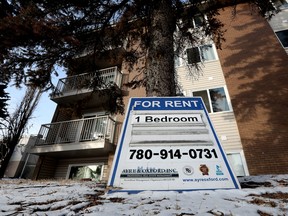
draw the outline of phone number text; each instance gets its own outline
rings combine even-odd
[[[203,148],[205,149],[190,149],[187,151],[183,152],[182,153],[180,149],[168,149],[170,150],[164,149],[159,150],[161,151],[154,152],[150,149],[142,150],[144,149],[130,149],[130,154],[129,159],[136,159],[140,160],[142,159],[146,159],[148,160],[154,158],[152,157],[157,157],[163,159],[180,159],[183,157],[189,157],[192,159],[200,159],[204,158],[209,159],[218,158],[218,156],[215,149],[209,149]]]

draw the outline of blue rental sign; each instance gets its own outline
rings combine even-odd
[[[115,155],[108,185],[112,191],[121,191],[136,192],[146,190],[173,190],[182,191],[216,189],[236,189],[240,188],[239,183],[228,163],[226,156],[213,128],[202,99],[197,97],[152,97],[150,98],[131,98],[129,104],[121,134]]]

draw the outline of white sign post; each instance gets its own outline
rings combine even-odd
[[[207,112],[201,98],[195,97],[164,97],[162,98],[152,97],[150,98],[131,98],[115,155],[108,185],[114,191],[136,192],[146,190],[171,190],[182,191],[216,189],[236,189],[240,188],[238,181],[230,167],[224,152],[213,128]]]

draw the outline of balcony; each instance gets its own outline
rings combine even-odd
[[[122,74],[117,67],[112,67],[104,69],[94,72],[81,74],[60,79],[59,80],[55,90],[52,96],[51,95],[51,100],[59,104],[64,103],[74,102],[82,99],[92,94],[93,90],[90,86],[92,79],[98,75],[103,84],[98,90],[104,89],[110,84],[115,83],[119,87],[121,87],[122,78]],[[97,101],[97,94],[96,97],[89,101]]]
[[[82,154],[86,156],[90,155],[93,156],[100,155],[104,155],[114,150],[114,143],[115,121],[111,117],[107,116],[102,116],[100,117],[95,117],[69,121],[57,122],[49,124],[45,124],[41,126],[35,145],[32,149],[30,153],[39,155],[43,154],[47,154],[51,156],[56,157],[61,155],[62,158],[66,156],[68,157],[79,156]]]

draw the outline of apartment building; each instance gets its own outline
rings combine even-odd
[[[188,47],[183,54],[183,58],[176,59],[175,64],[184,96],[201,96],[205,104],[218,136],[225,150],[232,167],[237,176],[287,173],[288,162],[285,157],[288,153],[288,148],[286,142],[288,138],[287,131],[288,125],[286,108],[288,104],[287,75],[287,56],[281,44],[267,21],[256,14],[253,14],[247,5],[239,5],[236,17],[232,19],[232,8],[225,8],[219,16],[226,27],[225,41],[222,46],[222,50],[217,50],[212,41],[195,48]],[[134,73],[129,73],[121,59],[114,61],[103,59],[98,71],[86,71],[82,74],[81,65],[78,74],[59,80],[56,90],[58,94],[54,94],[51,98],[57,105],[52,123],[42,124],[35,146],[30,153],[38,155],[39,159],[34,172],[34,178],[79,179],[91,178],[97,181],[107,181],[113,158],[117,141],[124,117],[123,115],[110,115],[106,108],[110,98],[100,93],[106,89],[95,90],[79,88],[81,82],[89,80],[94,77],[94,73],[99,73],[105,82],[113,82],[123,91],[125,90],[124,103],[127,104],[130,97],[145,97],[145,92],[142,88],[127,91],[123,88],[123,83],[134,77]],[[186,67],[192,61],[203,61],[202,69],[197,76],[190,76],[194,71]],[[64,108],[68,104],[78,104],[81,102],[81,109],[76,112]],[[89,100],[81,101],[89,96]]]
[[[288,95],[287,83],[287,56],[281,44],[267,21],[255,14],[251,14],[248,6],[242,5],[238,10],[238,14],[232,22],[229,18],[230,13],[228,9],[221,13],[221,19],[227,27],[226,37],[226,41],[223,45],[223,49],[218,51],[218,53],[237,123],[245,156],[250,175],[278,173],[288,173],[286,156],[288,152],[287,143],[287,122],[288,116],[286,111]]]
[[[288,153],[287,138],[287,115],[286,110],[288,95],[286,83],[287,79],[287,56],[285,52],[285,43],[287,43],[287,37],[279,37],[276,28],[272,29],[273,24],[271,20],[269,24],[266,20],[252,13],[248,5],[239,5],[237,9],[237,16],[231,20],[232,8],[225,8],[219,16],[226,29],[225,37],[226,41],[222,44],[222,50],[216,50],[214,44],[207,44],[198,48],[199,58],[204,58],[203,69],[197,80],[189,80],[187,67],[179,65],[178,72],[186,96],[201,96],[205,102],[220,140],[237,175],[252,175],[278,173],[287,173],[288,169],[285,157]],[[288,18],[287,11],[283,11],[276,15],[276,20]],[[277,22],[273,21],[275,27]],[[218,100],[220,96],[222,100]]]
[[[100,182],[107,181],[114,153],[124,116],[110,114],[107,108],[109,101],[109,95],[102,93],[107,90],[105,86],[96,91],[88,88],[83,88],[83,83],[92,79],[96,72],[105,84],[111,83],[115,83],[119,90],[124,90],[122,87],[124,77],[129,75],[120,61],[111,63],[105,61],[101,63],[103,69],[81,73],[82,69],[78,74],[64,78],[59,80],[56,89],[56,93],[51,98],[57,105],[52,121],[53,123],[43,124],[39,132],[37,140],[31,154],[39,155],[39,159],[34,174],[33,178],[38,179],[56,178],[57,179],[93,179]],[[127,104],[130,96],[134,95],[145,96],[144,91],[139,90],[129,91],[129,96],[124,96],[124,103]],[[77,107],[81,102],[81,106],[76,111],[76,106],[67,109],[67,104],[75,104]]]

